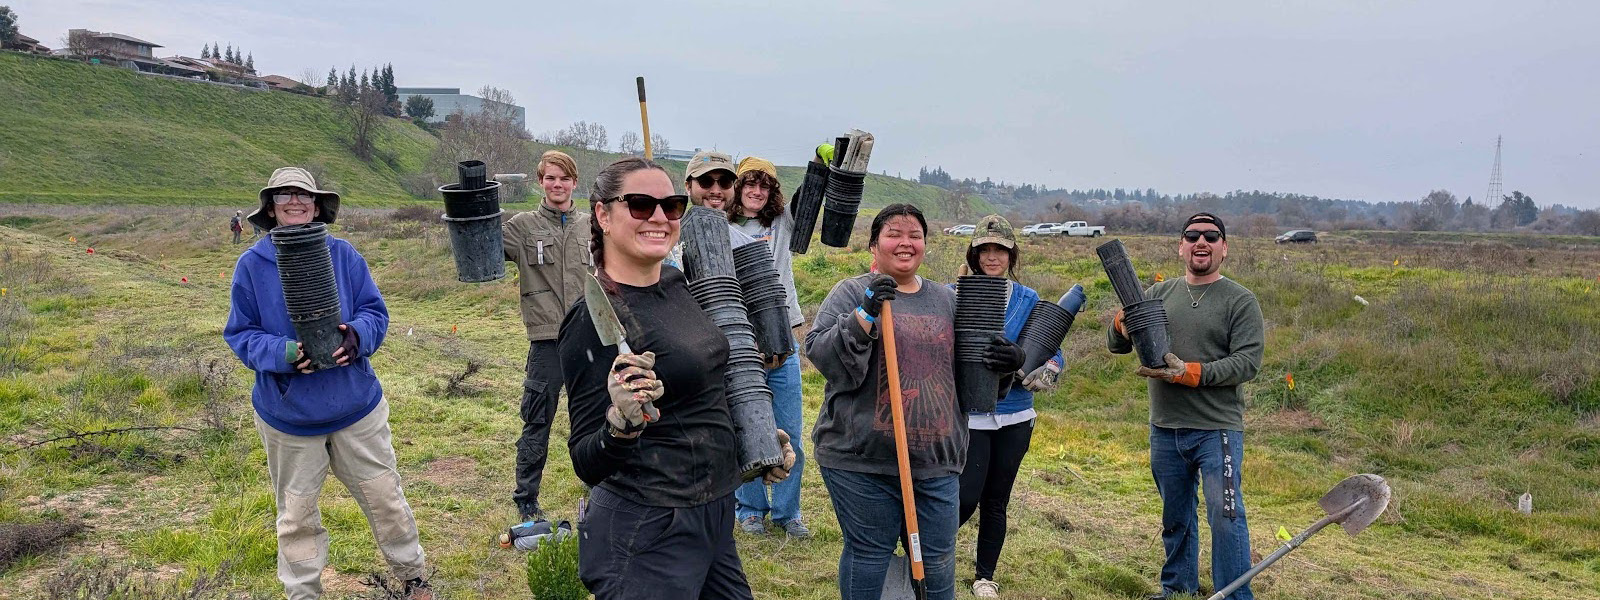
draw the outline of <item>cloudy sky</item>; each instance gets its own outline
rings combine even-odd
[[[1504,190],[1524,190],[1541,204],[1600,205],[1600,3],[1480,0],[1201,2],[1128,1],[959,3],[934,0],[879,0],[787,2],[503,2],[151,0],[10,0],[24,32],[54,47],[69,27],[125,33],[164,45],[169,54],[199,55],[203,43],[229,43],[253,53],[259,71],[298,78],[303,72],[393,63],[400,86],[501,87],[526,107],[530,131],[541,133],[581,120],[605,124],[612,140],[639,125],[633,77],[646,76],[652,129],[678,148],[705,147],[799,165],[815,144],[854,126],[878,135],[872,169],[913,177],[921,165],[941,165],[955,176],[1066,187],[1154,187],[1166,193],[1260,189],[1369,200],[1414,200],[1439,187],[1481,200],[1487,187],[1496,135],[1504,135]]]

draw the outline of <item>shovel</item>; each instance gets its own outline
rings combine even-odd
[[[1384,479],[1374,474],[1358,474],[1346,478],[1321,498],[1317,504],[1327,513],[1325,517],[1298,534],[1235,580],[1211,596],[1208,600],[1221,600],[1247,583],[1254,577],[1296,548],[1329,524],[1339,523],[1350,537],[1354,537],[1374,522],[1386,510],[1392,492]]]

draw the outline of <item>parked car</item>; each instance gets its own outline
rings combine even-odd
[[[1021,234],[1024,236],[1058,235],[1058,229],[1059,223],[1037,223],[1023,227]]]
[[[1316,232],[1312,230],[1290,230],[1280,235],[1275,238],[1275,243],[1317,243],[1317,239]]]
[[[1086,221],[1070,221],[1059,225],[1056,229],[1061,235],[1072,236],[1100,237],[1104,234],[1105,226],[1090,226]]]
[[[943,230],[947,233],[955,235],[971,235],[975,230],[975,225],[967,224],[960,225],[956,225]]]

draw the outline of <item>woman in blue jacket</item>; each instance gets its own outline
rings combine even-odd
[[[1048,362],[1022,377],[1020,386],[1012,386],[992,413],[968,413],[968,423],[970,434],[967,461],[960,477],[960,523],[964,523],[981,508],[976,556],[976,570],[972,593],[977,597],[998,598],[999,584],[994,581],[994,573],[1006,534],[1010,495],[1024,456],[1029,448],[1036,414],[1033,405],[1033,393],[1053,389],[1063,363],[1059,350]],[[1005,219],[991,214],[977,224],[966,255],[966,266],[972,273],[1011,278],[1003,336],[1015,343],[1025,322],[1040,299],[1036,291],[1014,280],[1019,253],[1013,229]]]
[[[317,502],[329,469],[346,487],[365,513],[382,554],[410,600],[432,600],[416,523],[401,487],[388,424],[388,406],[368,358],[383,342],[390,317],[362,256],[345,240],[327,237],[341,310],[343,342],[333,353],[337,366],[317,371],[297,342],[284,299],[274,243],[266,235],[243,253],[236,264],[231,292],[232,305],[224,333],[225,340],[244,364],[257,373],[252,393],[256,427],[265,449],[276,501],[279,576],[289,600],[312,599],[322,595],[320,577],[328,558],[328,533],[322,525]],[[259,194],[260,206],[247,220],[264,229],[312,222],[333,223],[339,208],[338,194],[318,189],[312,176],[302,168],[288,167],[277,169]]]

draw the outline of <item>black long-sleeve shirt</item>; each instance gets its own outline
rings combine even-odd
[[[725,396],[724,377],[729,351],[727,339],[692,298],[682,273],[673,267],[663,267],[661,280],[653,286],[639,287],[617,284],[618,293],[609,297],[627,333],[627,340],[634,353],[655,352],[655,373],[664,385],[664,395],[655,402],[661,420],[649,424],[638,438],[630,440],[611,437],[604,416],[611,403],[606,385],[618,347],[601,345],[584,299],[580,299],[568,311],[560,329],[559,346],[569,397],[571,432],[567,441],[576,474],[588,485],[602,487],[643,505],[684,508],[703,504],[730,494],[741,483],[737,439]]]

